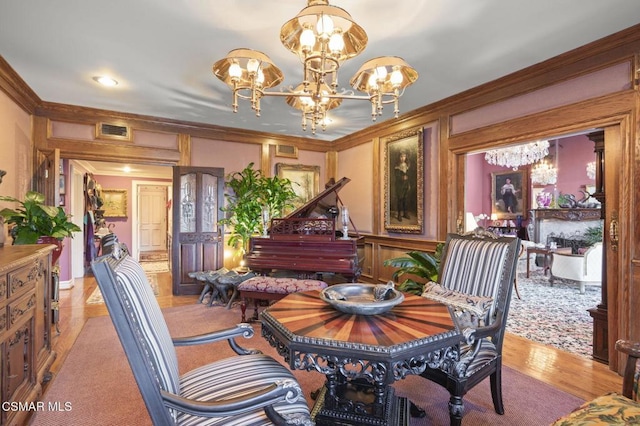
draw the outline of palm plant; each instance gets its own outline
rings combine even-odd
[[[404,256],[385,260],[382,265],[398,268],[393,274],[392,278],[397,281],[404,275],[409,275],[403,282],[398,285],[398,289],[405,292],[418,295],[422,294],[425,284],[430,281],[438,282],[439,268],[444,244],[441,243],[436,246],[435,254],[417,251],[410,251]],[[418,280],[413,278],[419,278]]]

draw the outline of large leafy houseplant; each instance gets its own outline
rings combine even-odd
[[[420,295],[422,294],[425,284],[430,281],[438,282],[439,269],[442,252],[444,245],[441,243],[437,245],[435,254],[417,251],[410,251],[404,256],[388,259],[383,262],[383,265],[398,268],[393,274],[392,278],[397,281],[404,275],[408,276],[403,282],[398,285],[398,289],[405,292]]]
[[[0,214],[11,227],[9,233],[13,239],[13,243],[18,245],[23,244],[35,244],[42,237],[51,237],[60,240],[66,237],[72,237],[74,232],[78,232],[82,229],[69,220],[71,219],[61,207],[51,206],[44,204],[45,198],[43,194],[33,191],[28,191],[24,200],[19,200],[13,197],[7,196],[0,196],[0,201],[15,202],[20,205],[15,209],[5,208],[0,211]]]
[[[296,196],[290,180],[285,178],[264,176],[261,171],[253,169],[254,162],[250,164],[241,171],[232,173],[227,176],[225,183],[228,190],[225,195],[227,203],[223,210],[227,213],[227,217],[220,222],[231,227],[231,235],[228,242],[230,246],[240,247],[244,254],[248,248],[249,239],[261,231],[263,210],[266,209],[269,218],[281,216],[284,210],[293,206],[292,202]]]

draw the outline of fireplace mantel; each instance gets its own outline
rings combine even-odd
[[[547,235],[551,232],[559,233],[562,232],[569,233],[584,229],[600,221],[602,212],[601,208],[563,208],[561,209],[535,209],[531,210],[531,216],[533,232],[533,240],[537,243],[546,243]],[[579,224],[564,223],[566,222],[581,222]]]

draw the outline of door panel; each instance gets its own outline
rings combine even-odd
[[[224,169],[220,168],[190,167],[181,167],[175,166],[173,177],[173,227],[171,256],[172,260],[173,290],[174,294],[199,294],[203,285],[187,275],[191,272],[218,269],[223,266],[223,231],[222,226],[218,224],[223,215],[221,208],[223,204]]]
[[[138,205],[140,210],[139,219],[139,248],[140,252],[151,251],[162,251],[166,250],[166,235],[167,231],[166,227],[167,213],[167,191],[165,186],[147,185],[139,185],[138,190],[139,201]]]

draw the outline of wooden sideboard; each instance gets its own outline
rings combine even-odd
[[[18,425],[25,424],[28,417],[33,411],[29,406],[40,398],[42,393],[42,383],[50,379],[49,369],[56,355],[51,348],[51,256],[54,245],[20,245],[0,247],[0,357],[2,369],[0,376],[0,393],[2,404],[0,411],[0,425]]]

